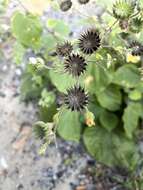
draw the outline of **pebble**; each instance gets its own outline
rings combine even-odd
[[[92,166],[96,165],[94,164],[96,163],[94,159],[88,159],[87,162],[88,165]]]
[[[18,189],[16,190],[20,190],[24,189],[24,186],[22,184],[18,184],[16,188]]]
[[[5,96],[6,98],[6,94],[5,93],[0,91],[0,97],[4,98]]]
[[[8,70],[8,66],[6,65],[5,64],[2,68],[2,71],[5,72]]]
[[[96,185],[92,184],[89,184],[85,187],[87,187],[87,190],[96,190]]]
[[[86,186],[82,185],[84,186],[80,186],[76,187],[76,190],[87,190]]]

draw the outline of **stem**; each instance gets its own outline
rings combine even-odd
[[[104,35],[106,35],[111,32],[112,32],[112,28],[118,23],[118,20],[114,20],[116,21],[106,30],[105,31]]]
[[[136,190],[140,190],[138,186],[138,184],[136,180],[134,181],[135,189]]]
[[[109,15],[113,17],[113,14],[108,10],[106,10],[106,11]]]
[[[54,31],[52,31],[48,30],[48,32],[57,40],[55,41],[59,41],[60,38],[56,35]]]

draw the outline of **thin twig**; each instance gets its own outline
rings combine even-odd
[[[116,21],[106,30],[105,31],[104,36],[111,32],[113,27],[118,23],[118,20],[114,20]]]
[[[55,32],[48,29],[47,30],[58,42],[60,38],[55,34]]]

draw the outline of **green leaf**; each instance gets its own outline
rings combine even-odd
[[[68,110],[65,109],[62,113],[61,115],[60,113],[59,121],[58,123],[57,130],[60,136],[66,140],[70,140],[72,141],[79,142],[80,138],[81,129],[81,125],[79,119],[79,113],[77,112],[72,112]]]
[[[53,84],[54,84],[59,91],[65,93],[67,89],[73,85],[75,81],[75,79],[71,76],[69,76],[69,74],[63,72],[63,73],[58,72],[60,73],[53,71],[55,70],[50,70],[49,73],[49,75]]]
[[[141,82],[136,86],[136,89],[142,93],[143,95],[143,81],[139,81]]]
[[[70,28],[69,28],[68,24],[66,24],[63,20],[53,19],[48,19],[47,23],[47,27],[53,30],[58,36],[59,37],[67,37],[68,36],[70,32]]]
[[[41,39],[42,47],[46,49],[46,53],[47,52],[54,49],[56,46],[57,42],[55,38],[52,36],[54,35],[48,34],[44,35],[43,35]]]
[[[13,54],[14,62],[18,65],[22,63],[23,62],[23,58],[26,51],[26,49],[19,43],[15,43],[14,45]]]
[[[97,98],[96,100],[94,96],[94,99],[91,99],[91,101],[89,101],[88,109],[93,113],[94,113],[95,119],[95,121],[99,118],[100,114],[104,111],[104,108],[100,106],[98,102],[97,103]]]
[[[113,136],[113,143],[116,148],[115,153],[115,159],[117,159],[118,165],[121,166],[121,165],[127,168],[128,170],[135,171],[135,170],[138,165],[140,156],[139,155],[138,145],[131,139],[126,138],[124,134],[118,134],[118,136],[116,135]]]
[[[35,49],[39,47],[40,43],[40,39],[42,32],[42,27],[39,18],[35,16],[29,15],[25,15],[19,12],[16,12],[13,16],[11,20],[11,26],[13,34],[17,39],[20,43],[27,47],[31,47]]]
[[[107,165],[111,166],[116,163],[114,155],[114,149],[112,141],[112,133],[108,133],[107,130],[106,130],[99,126],[97,126],[93,128],[86,128],[83,138],[84,138],[84,142],[86,146],[87,149],[91,155],[99,161],[105,163]]]
[[[88,63],[87,72],[87,76],[92,76],[94,80],[93,80],[88,88],[89,91],[96,94],[97,93],[101,92],[102,91],[110,84],[111,80],[111,75],[108,71],[103,68],[106,66],[102,65],[103,57],[101,58],[100,63],[97,59],[95,55],[94,55],[92,56],[91,56],[89,61],[93,62],[89,64]],[[99,65],[96,64],[96,62],[99,62]]]
[[[48,107],[44,107],[40,106],[38,114],[39,114],[40,121],[41,120],[45,122],[53,122],[53,118],[57,111],[57,109],[55,108],[57,108],[55,103],[52,104]]]
[[[134,89],[136,90],[131,91],[129,94],[129,98],[132,100],[136,101],[142,99],[142,93],[138,90]]]
[[[114,83],[127,88],[132,88],[137,86],[137,85],[140,81],[140,73],[138,69],[135,65],[129,64],[127,65],[125,65],[121,67],[116,71],[113,79],[113,83]]]
[[[39,107],[40,105],[39,112],[39,116],[42,121],[47,122],[51,122],[53,121],[53,117],[56,113],[57,112],[56,109],[56,97],[54,93],[50,91],[48,91],[45,89],[44,88],[41,94],[41,99],[39,101]]]
[[[127,138],[122,134],[118,133],[118,135],[117,135],[113,132],[109,132],[103,128],[99,126],[97,126],[93,128],[86,128],[85,133],[84,131],[83,139],[86,147],[90,154],[97,160],[109,166],[122,166],[127,168],[131,170],[134,170],[137,165],[139,160],[139,156],[138,149],[135,143]]]
[[[32,79],[32,75],[28,73],[24,73],[22,77],[22,81],[20,90],[21,92],[21,99],[26,101],[27,100],[32,100],[30,99],[34,100],[38,98],[40,98],[40,96],[42,89],[40,86],[35,84]]]
[[[120,109],[121,102],[122,100],[121,93],[117,86],[112,85],[108,86],[103,92],[97,94],[97,98],[101,106],[111,111],[115,111]]]
[[[142,104],[137,102],[133,102],[129,103],[129,104],[124,111],[123,119],[125,132],[126,132],[127,137],[132,138],[133,136],[134,131],[135,131],[138,126],[138,122],[140,117],[142,117],[143,110],[142,108]]]
[[[108,130],[109,132],[113,130],[118,124],[118,120],[119,121],[117,116],[114,114],[110,112],[104,111],[101,113],[99,120],[100,118],[100,122],[104,128]]]

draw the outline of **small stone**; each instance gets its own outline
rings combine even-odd
[[[21,184],[18,184],[16,188],[18,189],[16,190],[21,190],[25,187]]]
[[[7,95],[3,92],[0,92],[0,97],[4,97],[3,98]]]
[[[87,164],[92,166],[95,165],[95,160],[93,159],[88,159],[87,162]]]
[[[15,73],[17,76],[21,76],[22,72],[21,69],[17,69],[16,68]]]
[[[2,68],[2,71],[5,72],[8,70],[8,66],[6,65],[5,64]]]
[[[85,187],[87,187],[87,190],[96,190],[96,186],[93,184],[89,184]]]
[[[71,188],[75,190],[78,184],[78,183],[73,182],[75,183],[71,182],[70,183]]]
[[[23,149],[31,133],[31,128],[29,127],[23,127],[23,128],[19,136],[18,135],[18,139],[15,139],[17,140],[13,143],[12,147],[14,147],[12,148],[18,151],[20,150],[24,150]]]
[[[5,170],[9,169],[8,168],[8,165],[6,159],[2,156],[0,159],[0,167]]]
[[[97,186],[97,190],[103,190],[104,188],[102,184],[101,183],[97,183],[96,188]]]
[[[87,186],[82,185],[84,186],[80,186],[76,187],[76,190],[87,190],[86,187]]]

